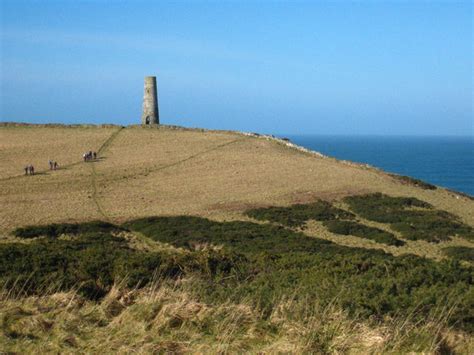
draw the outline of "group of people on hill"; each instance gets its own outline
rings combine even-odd
[[[97,159],[97,153],[94,151],[89,151],[83,154],[83,158],[84,162],[93,160]]]
[[[30,164],[29,164],[24,167],[25,175],[34,175],[35,173],[34,166]]]
[[[35,175],[35,170],[33,165],[31,164],[29,164],[24,167],[25,175]],[[50,159],[48,162],[49,168],[51,170],[56,170],[59,168],[59,164],[57,162]]]
[[[82,157],[85,161],[97,160],[97,152],[92,152],[94,151],[90,150],[89,151],[83,154]],[[24,168],[25,170],[25,175],[35,175],[35,169],[33,165],[29,164]],[[49,170],[58,170],[59,166],[58,162],[50,159],[49,161],[48,159]]]
[[[56,161],[50,160],[48,162],[50,170],[57,170],[59,167],[58,163]]]
[[[97,152],[93,151],[89,151],[83,154],[83,158],[84,162],[94,160],[98,159],[97,158]],[[33,164],[29,164],[24,167],[25,175],[33,175],[35,174],[35,170]],[[48,162],[49,168],[49,170],[56,170],[59,168],[59,164],[55,161],[50,159]]]

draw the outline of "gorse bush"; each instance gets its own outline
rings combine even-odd
[[[384,223],[389,223],[392,229],[400,232],[404,238],[415,240],[425,240],[431,242],[439,242],[445,240],[449,240],[451,236],[459,236],[470,240],[474,240],[474,232],[473,228],[461,222],[456,216],[444,211],[434,210],[432,206],[427,203],[414,198],[398,197],[393,197],[377,193],[367,195],[346,197],[344,201],[349,204],[352,211],[365,218],[374,221]]]
[[[14,235],[20,238],[32,238],[44,236],[51,238],[56,238],[63,234],[70,234],[75,235],[89,233],[101,233],[118,231],[122,228],[107,222],[99,221],[93,221],[77,224],[71,224],[67,223],[59,224],[52,224],[40,226],[30,226],[14,230]]]
[[[89,298],[94,299],[102,297],[117,279],[127,278],[129,286],[145,285],[157,274],[161,277],[175,278],[188,273],[200,273],[212,277],[222,274],[232,273],[236,265],[246,265],[240,260],[242,256],[221,250],[215,250],[195,251],[186,253],[156,252],[144,252],[130,248],[126,239],[106,233],[86,234],[78,235],[71,240],[53,239],[39,239],[28,244],[20,243],[10,243],[0,244],[0,284],[9,289],[16,288],[27,294],[33,294],[40,293],[45,285],[55,284],[58,290],[68,290],[74,287],[78,287],[80,293]]]
[[[419,187],[426,190],[434,190],[438,188],[434,185],[418,179],[407,176],[400,175],[394,174],[389,174],[389,175],[403,183],[406,184],[414,186]]]
[[[155,217],[140,219],[126,223],[126,227],[132,230],[140,232],[154,240],[171,244],[177,247],[182,247],[192,250],[197,246],[208,244],[230,248],[245,254],[274,253],[283,253],[289,250],[298,251],[311,251],[316,252],[324,245],[332,244],[328,241],[312,238],[307,238],[304,234],[291,231],[283,227],[270,225],[262,225],[250,222],[236,221],[221,223],[198,217],[186,216],[176,217]]]
[[[353,214],[347,211],[332,206],[329,202],[323,201],[318,201],[310,204],[298,204],[287,207],[273,207],[253,209],[246,211],[246,215],[255,219],[269,221],[292,227],[301,227],[309,220],[323,221],[339,219],[350,219],[355,218]]]
[[[393,230],[400,232],[404,238],[412,240],[424,240],[432,242],[438,242],[450,239],[450,236],[458,235],[467,239],[474,240],[474,233],[471,227],[463,223],[456,217],[448,212],[436,210],[429,204],[415,198],[407,197],[392,197],[378,193],[376,194],[346,197],[345,201],[356,214],[364,218],[381,223],[388,223]],[[291,227],[302,227],[309,220],[323,221],[329,231],[337,234],[350,235],[373,240],[380,243],[399,246],[404,245],[404,242],[398,239],[391,233],[353,221],[357,215],[333,206],[329,202],[321,201],[304,205],[298,204],[287,207],[272,207],[247,210],[246,215],[253,218],[277,223]]]
[[[256,224],[248,222],[215,222],[201,217],[160,217],[141,219],[127,223],[126,227],[140,232],[151,239],[191,250],[201,244],[220,246],[227,250],[244,254],[247,265],[241,267],[248,275],[244,283],[231,278],[225,282],[216,284],[213,280],[202,280],[201,298],[207,303],[222,302],[228,299],[237,302],[251,297],[264,314],[271,314],[274,300],[297,289],[301,297],[316,298],[327,305],[337,298],[341,306],[355,315],[383,317],[387,315],[415,314],[418,319],[425,319],[433,310],[446,305],[455,307],[451,323],[464,328],[471,328],[473,318],[472,295],[472,270],[452,261],[436,262],[412,255],[397,257],[378,250],[345,247],[281,227],[268,224]]]
[[[351,235],[356,236],[362,238],[369,239],[379,243],[396,246],[401,246],[406,243],[398,239],[391,233],[374,227],[370,227],[354,221],[348,221],[334,220],[332,221],[326,221],[322,223],[330,232],[343,235]]]
[[[0,244],[0,282],[7,288],[22,288],[25,294],[40,293],[46,283],[56,282],[60,290],[78,286],[80,292],[91,299],[101,298],[116,280],[127,277],[129,286],[147,285],[157,273],[160,277],[174,279],[188,274],[198,275],[199,281],[192,287],[203,303],[220,304],[229,301],[237,303],[252,301],[263,317],[270,317],[276,306],[275,301],[298,290],[298,297],[317,300],[324,306],[334,302],[352,315],[382,319],[387,316],[409,316],[422,321],[443,307],[452,308],[451,325],[470,331],[474,330],[474,307],[473,268],[462,264],[456,260],[434,261],[412,255],[395,257],[380,250],[345,247],[295,231],[280,225],[236,221],[228,222],[217,222],[198,217],[181,216],[177,217],[152,217],[133,220],[119,227],[108,225],[108,232],[91,232],[89,227],[54,226],[51,233],[30,232],[29,236],[50,235],[50,238],[39,238],[28,243]],[[308,219],[319,218],[330,228],[341,233],[359,234],[389,243],[390,234],[375,228],[338,218],[354,218],[352,214],[334,208],[326,203],[317,204],[307,207],[296,205],[297,219],[291,217],[292,208],[260,209],[255,215],[290,226],[299,225]],[[376,213],[378,203],[389,212],[437,212],[420,200],[391,198],[380,196],[359,197],[362,204],[355,204],[354,212]],[[169,244],[182,249],[155,252],[132,249],[125,239],[109,231],[125,230],[139,232],[150,240]],[[74,238],[56,238],[62,230],[82,230],[87,232],[75,234]]]
[[[474,262],[474,248],[459,246],[455,246],[451,247],[447,247],[443,249],[443,252],[449,257],[456,259],[465,261]]]

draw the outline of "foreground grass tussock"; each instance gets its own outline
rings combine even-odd
[[[333,303],[323,307],[317,300],[298,297],[298,292],[274,301],[274,310],[267,316],[249,302],[244,301],[240,303],[226,302],[206,303],[193,291],[201,281],[197,277],[170,282],[156,280],[143,289],[129,289],[124,287],[125,282],[114,285],[106,295],[98,302],[86,300],[73,291],[19,299],[3,296],[0,300],[0,347],[3,351],[17,353],[44,352],[67,353],[237,353],[370,353],[393,352],[402,353],[411,351],[429,353],[452,352],[467,353],[470,345],[468,337],[459,332],[455,333],[446,326],[446,316],[449,310],[421,325],[408,318],[395,319],[389,322],[380,322],[357,320],[350,317]]]

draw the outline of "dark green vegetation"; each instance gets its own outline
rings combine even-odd
[[[465,261],[474,262],[474,248],[458,246],[454,246],[452,247],[448,247],[443,249],[444,253],[449,257],[456,259]]]
[[[404,238],[412,240],[425,240],[431,242],[439,242],[445,240],[450,240],[451,236],[459,236],[469,240],[474,240],[474,230],[469,226],[461,222],[458,217],[444,211],[434,210],[431,205],[415,198],[399,197],[393,197],[378,193],[366,195],[346,197],[344,201],[349,204],[352,211],[365,218],[374,221],[384,223],[389,223],[392,229],[400,232]]]
[[[328,202],[320,200],[310,204],[298,204],[286,207],[273,207],[253,209],[246,212],[248,216],[259,220],[263,220],[278,223],[290,227],[304,227],[304,224],[309,220],[323,221],[324,226],[326,226],[330,232],[343,235],[352,235],[363,238],[372,240],[379,243],[397,246],[401,246],[406,243],[398,239],[391,233],[375,228],[367,226],[352,220],[356,217],[353,213],[334,207]]]
[[[407,176],[400,175],[394,174],[389,174],[389,175],[403,183],[406,184],[419,187],[420,188],[427,190],[434,190],[438,188],[436,186],[421,180]]]
[[[310,204],[298,204],[287,207],[273,207],[253,209],[246,212],[248,216],[259,220],[275,222],[290,227],[301,227],[309,220],[324,221],[340,219],[350,219],[355,218],[353,214],[344,210],[336,208],[326,201],[317,201]]]
[[[127,227],[140,232],[152,239],[192,250],[198,245],[207,244],[223,246],[229,253],[236,252],[244,254],[241,260],[245,265],[238,266],[240,280],[244,278],[244,283],[233,277],[217,283],[208,279],[202,281],[200,293],[205,302],[214,303],[230,299],[235,302],[251,298],[266,315],[271,313],[274,301],[282,296],[295,295],[299,298],[317,299],[326,304],[336,299],[343,308],[358,316],[382,318],[386,315],[405,315],[413,313],[417,319],[425,319],[428,315],[441,310],[445,306],[455,308],[450,322],[460,327],[472,330],[474,318],[474,295],[472,274],[473,270],[454,261],[437,262],[412,255],[396,257],[378,250],[345,247],[270,224],[263,225],[246,222],[231,222],[221,223],[195,217],[154,217],[128,222]]]
[[[82,294],[92,299],[100,298],[109,290],[114,281],[127,277],[129,286],[145,285],[156,276],[172,279],[192,274],[198,277],[193,289],[202,302],[213,304],[224,303],[229,300],[238,303],[252,302],[267,317],[274,309],[276,300],[293,296],[299,299],[315,299],[326,305],[335,302],[354,316],[382,319],[386,316],[409,316],[422,321],[452,307],[451,325],[474,332],[474,306],[473,267],[460,262],[470,251],[451,251],[452,259],[439,262],[412,255],[395,257],[380,250],[345,247],[295,231],[287,227],[302,226],[309,219],[322,220],[327,227],[335,233],[357,235],[384,243],[400,243],[390,233],[355,222],[355,214],[334,207],[325,201],[311,204],[251,210],[248,214],[255,218],[279,223],[259,224],[241,221],[217,222],[197,217],[153,217],[134,220],[120,226],[99,222],[76,225],[67,224],[25,228],[15,231],[16,235],[25,238],[41,237],[25,243],[0,244],[0,282],[6,288],[27,294],[42,293],[45,285],[54,284],[58,290],[77,287]],[[414,228],[417,237],[462,234],[466,237],[471,229],[444,212],[433,210],[429,204],[412,198],[396,198],[377,194],[347,198],[352,211],[366,218],[389,224],[401,231],[405,225]],[[152,252],[133,249],[116,231],[139,232],[150,239],[185,249],[179,252],[169,251]],[[70,237],[58,238],[62,233],[67,233]]]
[[[74,238],[66,240],[56,238],[56,234],[52,232],[50,237],[40,238],[27,244],[21,243],[10,243],[0,244],[0,282],[2,286],[13,291],[28,294],[41,294],[46,286],[61,290],[67,290],[77,286],[80,293],[89,298],[94,299],[103,297],[115,281],[127,277],[129,286],[143,285],[152,280],[154,276],[175,278],[190,272],[203,273],[210,276],[230,273],[237,256],[218,251],[193,252],[186,254],[159,252],[142,252],[130,248],[126,239],[102,231],[105,224],[97,222],[95,233],[91,224],[79,225],[72,229],[70,224],[37,228],[33,227],[23,229],[29,231],[28,238],[43,235],[45,230],[86,230],[86,234],[76,234]],[[32,232],[37,231],[37,236]]]
[[[70,234],[74,235],[90,233],[101,233],[112,232],[121,230],[121,228],[110,223],[99,221],[93,221],[79,224],[70,224],[66,223],[60,224],[53,224],[41,226],[30,226],[23,228],[19,228],[14,231],[14,236],[27,239],[30,238],[34,238],[43,236],[51,238],[56,238],[63,234]]]
[[[330,232],[343,235],[351,235],[371,240],[388,245],[401,246],[405,244],[404,242],[396,238],[392,233],[382,230],[378,228],[371,227],[352,221],[333,220],[331,221],[326,221],[323,223],[325,227],[327,227]]]

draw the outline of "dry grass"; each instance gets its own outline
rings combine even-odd
[[[130,127],[123,130],[111,140],[100,161],[93,163],[79,163],[83,150],[99,148],[118,128],[82,127],[73,128],[24,126],[20,127],[0,127],[1,140],[0,147],[0,202],[4,207],[0,215],[0,228],[4,234],[14,227],[35,223],[47,223],[65,221],[81,221],[107,217],[114,221],[121,221],[141,216],[191,214],[220,219],[233,218],[246,208],[258,205],[284,205],[317,198],[338,199],[349,194],[379,191],[392,195],[413,196],[431,203],[436,207],[458,215],[469,224],[474,224],[473,206],[474,202],[441,189],[430,191],[400,184],[389,176],[376,170],[300,152],[273,141],[229,132],[216,132]],[[49,157],[68,167],[58,171],[32,177],[21,175],[24,164],[30,162],[45,169]]]
[[[439,317],[422,326],[412,322],[409,318],[388,320],[384,322],[355,322],[334,306],[321,307],[316,300],[289,298],[279,300],[271,316],[265,317],[249,303],[236,304],[228,302],[212,305],[203,303],[193,295],[192,287],[197,280],[189,279],[165,285],[157,281],[148,288],[140,290],[126,289],[117,284],[99,304],[82,299],[74,291],[20,299],[3,296],[0,300],[0,348],[7,352],[22,353],[38,352],[43,353],[196,353],[203,354],[246,353],[263,354],[286,353],[367,353],[405,353],[409,348],[412,352],[435,353],[448,350],[466,354],[472,343],[463,333],[454,332],[445,326],[445,318],[449,311],[442,311]]]
[[[19,241],[8,234],[14,228],[28,225],[105,219],[116,222],[152,215],[197,215],[221,221],[250,219],[241,213],[249,208],[310,202],[319,199],[332,200],[338,207],[347,208],[340,200],[347,195],[376,192],[397,196],[412,196],[459,216],[468,224],[474,225],[474,201],[442,189],[431,191],[402,184],[381,171],[296,150],[275,141],[231,132],[215,132],[159,128],[0,126],[0,242]],[[404,353],[408,352],[433,353],[449,352],[468,353],[474,346],[472,337],[449,329],[445,324],[451,310],[439,310],[438,316],[419,325],[410,318],[362,321],[348,316],[334,305],[322,306],[314,299],[302,299],[295,290],[284,299],[278,300],[270,316],[265,316],[253,306],[254,302],[205,304],[194,290],[200,280],[191,278],[174,282],[158,281],[141,290],[125,289],[122,283],[115,286],[103,300],[95,303],[82,298],[75,292],[55,293],[46,286],[43,297],[17,298],[5,291],[0,292],[0,351],[19,353],[244,353]],[[321,223],[309,221],[304,233],[353,247],[380,248],[394,254],[413,253],[438,259],[443,258],[441,247],[460,245],[474,247],[473,243],[458,238],[438,244],[409,240],[404,247],[393,247],[351,236],[333,235]],[[149,251],[171,250],[182,254],[181,249],[152,241],[138,233],[120,232],[133,248]],[[81,163],[82,151],[100,150],[100,160],[93,163]],[[33,176],[23,176],[23,166],[30,163],[44,173]],[[46,171],[48,159],[58,160],[62,169],[52,172]],[[387,230],[385,225],[361,219],[364,224]],[[208,248],[207,244],[195,248]]]
[[[459,216],[468,224],[474,225],[474,202],[442,189],[433,191],[402,184],[383,172],[358,165],[309,154],[293,149],[275,141],[231,132],[215,132],[161,128],[128,127],[119,131],[119,127],[41,127],[29,126],[11,127],[0,127],[0,203],[3,207],[0,213],[0,235],[6,236],[12,228],[26,225],[104,219],[119,222],[134,218],[153,215],[198,215],[217,220],[244,219],[241,212],[254,206],[281,205],[313,201],[318,198],[337,201],[345,196],[360,193],[381,192],[391,195],[416,197]],[[332,236],[312,223],[310,232],[345,245],[369,247],[382,247],[372,242],[349,236]],[[438,247],[421,242],[410,242],[403,248],[386,248],[392,253],[413,252],[420,255],[441,257]],[[63,169],[34,176],[23,176],[22,168],[26,162],[46,170],[48,158],[58,160]],[[80,163],[82,152],[89,149],[98,150],[105,142],[99,161],[92,163]],[[458,238],[444,245],[473,245]]]

